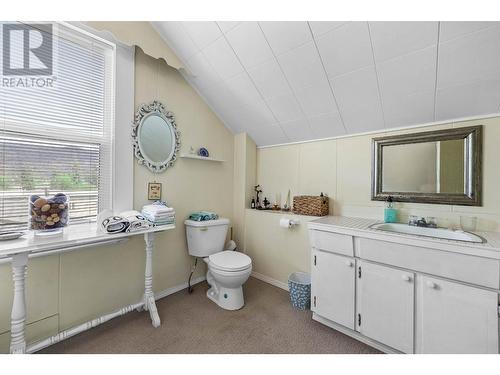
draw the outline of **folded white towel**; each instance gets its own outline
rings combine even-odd
[[[119,215],[129,221],[130,224],[126,230],[126,232],[134,232],[147,229],[151,226],[151,224],[142,214],[137,211],[133,210],[129,210],[131,211],[127,211],[123,212]]]
[[[151,204],[152,205],[147,205],[143,206],[142,211],[148,212],[151,213],[160,213],[171,212],[175,210],[171,207],[169,207],[161,205],[157,205]]]

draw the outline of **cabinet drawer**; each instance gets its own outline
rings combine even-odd
[[[353,245],[353,238],[352,236],[316,230],[310,230],[309,232],[310,242],[312,247],[321,250],[340,254],[350,256],[354,256]]]
[[[492,288],[498,289],[500,284],[500,264],[498,260],[454,253],[431,249],[363,238],[359,238],[359,256],[364,259],[422,272],[434,275]]]

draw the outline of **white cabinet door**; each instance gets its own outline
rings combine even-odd
[[[337,255],[317,250],[313,250],[312,255],[312,285],[311,302],[312,310],[319,315],[351,329],[354,329],[354,317],[355,313],[354,309],[355,297],[355,262],[354,258]]]
[[[414,331],[414,273],[362,261],[357,261],[358,276],[357,293],[357,330],[364,335],[405,353],[413,353]]]
[[[498,342],[499,338],[498,323],[498,293],[457,283],[419,275],[417,286],[417,320],[416,324],[417,332],[417,353],[498,353]]]

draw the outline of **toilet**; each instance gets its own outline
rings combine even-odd
[[[252,267],[251,258],[240,252],[228,250],[223,250],[230,221],[224,217],[216,220],[200,221],[185,220],[188,251],[191,256],[202,258],[207,263],[208,269],[206,279],[211,288],[207,292],[207,297],[224,309],[229,310],[238,310],[244,306],[244,299],[242,286],[248,279],[251,273]]]

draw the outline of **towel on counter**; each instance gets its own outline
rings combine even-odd
[[[101,228],[104,232],[111,233],[116,233],[125,232],[129,228],[130,224],[129,220],[121,216],[116,215],[112,215],[105,218],[101,221]]]
[[[140,212],[133,210],[123,212],[118,216],[120,216],[128,220],[130,224],[126,230],[126,232],[134,232],[143,230],[147,229],[151,227],[151,224]]]
[[[203,211],[199,211],[197,212],[193,212],[189,217],[190,220],[197,221],[203,221],[214,220],[218,219],[218,215],[217,214],[213,212]]]

